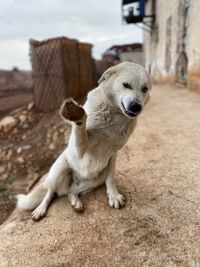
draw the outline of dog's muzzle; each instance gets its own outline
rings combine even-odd
[[[126,109],[123,103],[122,104],[124,110],[124,113],[130,117],[135,117],[140,114],[142,110],[142,106],[139,102],[135,101],[134,101],[130,102],[130,103]]]

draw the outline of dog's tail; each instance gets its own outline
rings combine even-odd
[[[37,207],[42,201],[47,191],[48,190],[44,188],[43,183],[40,184],[34,188],[31,192],[26,195],[22,194],[20,194],[16,196],[17,200],[17,208],[18,208],[26,210],[31,210]]]

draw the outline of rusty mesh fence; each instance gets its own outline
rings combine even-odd
[[[92,45],[85,43],[80,43],[77,41],[63,37],[46,40],[39,42],[34,40],[30,40],[30,45],[34,90],[34,100],[36,108],[42,111],[48,111],[59,107],[65,97],[71,97],[78,99],[83,98],[94,85],[94,80],[93,76],[94,70],[94,66],[91,54]]]

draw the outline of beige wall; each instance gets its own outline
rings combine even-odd
[[[189,38],[188,43],[189,41],[188,56],[189,60],[188,65],[188,87],[192,90],[194,90],[200,92],[200,0],[191,0],[190,15],[190,25]]]
[[[144,38],[145,64],[147,69],[151,64],[151,71],[153,79],[160,82],[161,81],[170,80],[174,81],[178,79],[177,77],[178,65],[180,61],[180,53],[184,50],[188,58],[188,70],[187,83],[189,88],[195,90],[199,90],[200,81],[198,77],[200,74],[200,47],[199,43],[200,33],[200,18],[199,14],[200,10],[200,0],[169,0],[165,1],[161,0],[156,0],[156,17],[154,30],[150,33],[144,31]],[[152,0],[148,0],[146,4],[146,14],[152,14]],[[189,8],[188,9],[187,16],[183,16],[183,8],[188,4]]]

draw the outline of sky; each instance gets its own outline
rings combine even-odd
[[[21,69],[31,69],[29,54],[29,39],[44,40],[42,39],[64,36],[78,39],[79,41],[88,42],[93,44],[93,57],[99,59],[104,51],[111,46],[115,44],[121,44],[138,42],[142,42],[143,38],[142,30],[137,27],[133,24],[127,25],[122,25],[121,12],[121,0],[34,0],[0,0],[0,69],[11,69],[18,66]]]

